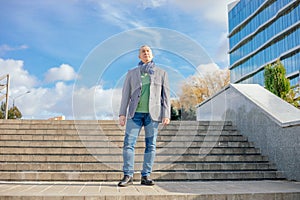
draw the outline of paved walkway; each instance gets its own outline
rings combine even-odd
[[[116,182],[75,182],[0,182],[0,199],[11,200],[37,200],[41,199],[62,200],[86,200],[133,199],[158,199],[190,199],[223,199],[253,199],[300,200],[300,182],[276,181],[213,181],[211,182],[157,182],[155,186],[143,186],[136,182],[131,186],[124,188],[118,187]]]

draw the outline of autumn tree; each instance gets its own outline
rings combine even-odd
[[[291,87],[290,91],[287,94],[285,98],[286,101],[296,107],[300,109],[300,85],[298,84],[296,85]]]
[[[181,87],[181,92],[179,100],[181,105],[182,113],[181,111],[182,119],[188,120],[192,120],[196,119],[196,105],[197,105],[210,97],[226,86],[230,83],[230,71],[227,69],[222,70],[218,69],[211,72],[207,72],[203,74],[198,74],[188,77],[183,83]]]

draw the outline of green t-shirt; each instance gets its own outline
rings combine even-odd
[[[136,112],[143,113],[149,113],[149,105],[150,87],[150,78],[149,74],[146,73],[141,75],[142,85],[141,96],[137,107]]]

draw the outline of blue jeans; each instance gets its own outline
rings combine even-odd
[[[152,168],[154,161],[156,150],[156,141],[158,130],[158,122],[152,120],[149,113],[135,113],[134,117],[130,119],[127,119],[126,129],[125,134],[123,150],[123,163],[124,161],[123,169],[124,175],[128,175],[132,177],[134,173],[134,153],[135,145],[141,129],[144,125],[145,135],[145,145],[146,147],[144,153],[143,170],[142,168],[141,175],[144,176],[149,176],[152,171]]]

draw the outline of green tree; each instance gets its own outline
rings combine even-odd
[[[196,120],[196,109],[193,107],[189,107],[191,108],[183,108],[181,114],[181,119],[184,120]]]
[[[8,110],[8,119],[18,119],[22,118],[22,115],[19,109],[15,106],[11,108]]]
[[[0,111],[0,119],[4,119],[5,117],[5,103],[2,102],[1,104]]]
[[[11,107],[8,111],[8,119],[18,119],[22,118],[22,114],[19,109],[15,106],[13,107]],[[6,104],[3,102],[2,101],[0,112],[0,119],[4,119],[5,117],[5,108]]]
[[[174,105],[171,104],[171,120],[180,120],[181,118],[181,110],[180,109],[176,109],[174,106]]]
[[[279,59],[276,63],[267,65],[265,68],[264,74],[264,78],[265,88],[279,97],[296,107],[299,107],[299,103],[300,97],[298,97],[299,93],[299,86],[296,86],[298,85],[292,87],[290,86],[290,82],[288,78],[286,78],[286,71],[284,66]]]
[[[285,99],[287,95],[290,90],[290,84],[289,79],[286,78],[286,71],[282,63],[281,63],[279,59],[275,64],[270,64],[265,67],[264,78],[265,85],[266,89],[273,93],[279,97],[283,99]]]

